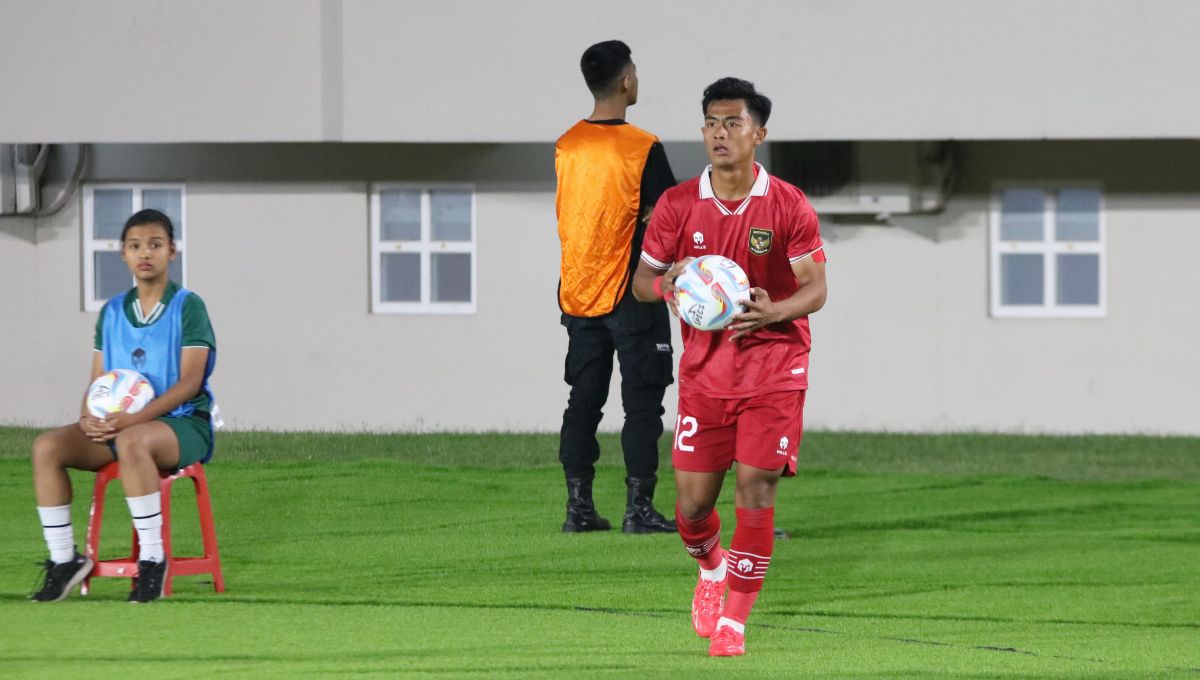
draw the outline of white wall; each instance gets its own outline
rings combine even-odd
[[[469,316],[368,314],[369,293],[366,184],[187,184],[189,286],[206,300],[218,341],[218,363],[213,382],[225,420],[234,429],[502,430],[553,431],[559,427],[568,391],[562,379],[566,335],[559,323],[554,293],[559,268],[552,193],[477,193],[479,313]],[[3,371],[36,396],[3,400],[3,423],[45,425],[73,420],[86,382],[95,314],[79,312],[78,211],[74,210],[39,223],[40,245],[21,249],[6,240],[0,245],[1,262],[26,260],[24,267],[7,268],[0,309],[35,313],[36,323],[0,335],[7,364]],[[604,428],[619,429],[619,389],[614,389],[613,414]],[[37,280],[34,299],[15,293]],[[34,262],[50,264],[35,271]]]
[[[91,171],[96,180],[174,179],[187,182],[189,285],[207,300],[221,349],[214,387],[233,428],[416,430],[421,429],[557,431],[566,398],[561,369],[566,343],[554,299],[558,262],[549,145],[380,145],[154,146],[98,146]],[[814,342],[808,427],[846,429],[1200,433],[1190,397],[1200,364],[1193,351],[1200,324],[1193,313],[1198,280],[1192,254],[1200,249],[1200,156],[1190,142],[996,142],[959,145],[959,189],[942,215],[894,218],[892,226],[826,223],[830,303],[813,318]],[[40,221],[0,219],[0,318],[33,320],[0,333],[0,376],[24,389],[0,392],[0,422],[46,425],[74,419],[87,373],[94,314],[80,312],[80,203],[73,200],[63,212]],[[1087,320],[992,319],[988,313],[987,205],[995,182],[1012,178],[1098,180],[1105,186],[1109,297],[1107,318]],[[473,316],[369,315],[367,175],[386,180],[474,181],[477,193],[479,299]],[[619,391],[614,389],[604,429],[620,427]],[[674,389],[668,393],[666,424],[674,423]],[[685,146],[672,159],[696,155]]]
[[[1200,433],[1191,395],[1200,367],[1194,348],[1200,321],[1192,312],[1200,279],[1190,261],[1200,242],[1199,156],[1195,143],[992,143],[963,145],[959,192],[943,215],[895,219],[895,226],[834,226],[828,269],[830,295],[826,309],[813,318],[812,386],[806,414],[813,425],[846,429]],[[1101,180],[1105,188],[1108,313],[1104,319],[998,319],[988,317],[988,214],[990,194],[998,180]]]
[[[622,38],[632,46],[642,82],[642,99],[632,118],[667,140],[691,140],[699,123],[698,103],[704,86],[722,75],[754,79],[777,103],[771,129],[774,139],[1190,138],[1200,136],[1200,100],[1192,72],[1200,57],[1194,29],[1200,22],[1200,3],[1171,0],[841,0],[765,0],[744,7],[717,0],[611,0],[603,2],[436,0],[223,0],[75,2],[71,0],[0,0],[0,59],[8,74],[0,93],[0,141],[418,141],[545,142],[560,134],[565,117],[586,115],[591,103],[576,66],[583,48],[599,40]]]
[[[1163,199],[1144,196],[1106,196],[1109,310],[1105,319],[998,319],[988,317],[987,196],[956,199],[951,210],[919,229],[841,226],[829,248],[829,304],[812,321],[815,337],[807,415],[810,425],[838,429],[934,431],[949,430],[1200,433],[1191,396],[1200,367],[1194,348],[1200,325],[1191,312],[1199,279],[1193,272],[1190,253],[1200,246],[1200,192],[1164,203]]]

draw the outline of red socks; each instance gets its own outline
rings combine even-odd
[[[737,523],[731,545],[725,553],[727,563],[729,588],[721,616],[744,624],[763,585],[763,580],[770,563],[774,541],[774,507],[758,509],[736,508]]]
[[[720,520],[716,510],[697,520],[690,520],[682,516],[677,507],[675,513],[678,531],[688,552],[697,560],[703,569],[710,570],[718,568],[723,557],[727,567],[728,590],[720,616],[744,625],[762,587],[764,578],[770,563],[774,544],[774,508],[750,509],[736,508],[737,522],[732,542],[727,550],[722,551],[720,545]]]
[[[708,570],[717,569],[720,565],[723,555],[720,546],[720,519],[718,513],[715,509],[708,515],[697,520],[690,520],[682,516],[677,505],[675,515],[678,532],[688,552],[695,558],[702,568]]]

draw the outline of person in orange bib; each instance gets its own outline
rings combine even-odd
[[[615,39],[590,46],[581,57],[581,71],[595,102],[592,115],[574,125],[557,140],[555,158],[557,181],[556,209],[562,256],[558,299],[569,340],[564,376],[571,389],[561,428],[559,457],[564,469],[568,494],[563,532],[609,530],[612,524],[597,513],[591,492],[599,452],[596,434],[608,396],[615,352],[620,364],[622,403],[625,415],[621,438],[626,470],[627,501],[622,530],[627,533],[675,532],[676,526],[655,509],[652,502],[656,484],[665,388],[673,381],[670,320],[664,305],[638,302],[630,291],[632,273],[638,262],[644,231],[657,198],[676,183],[662,145],[655,136],[625,121],[627,109],[637,102],[638,78],[628,45]]]

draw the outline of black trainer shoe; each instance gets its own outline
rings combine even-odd
[[[73,589],[79,585],[88,575],[94,566],[91,559],[76,552],[70,561],[60,564],[55,564],[52,560],[47,560],[41,565],[44,570],[44,578],[41,588],[29,596],[32,601],[39,602],[56,602],[65,599]]]
[[[570,533],[611,530],[611,525],[608,520],[598,515],[592,497],[592,478],[567,478],[568,497],[566,507],[566,519],[562,527],[563,532]]]
[[[134,586],[127,601],[134,603],[147,603],[159,598],[163,595],[164,585],[168,566],[166,561],[156,562],[143,560],[138,562],[138,575],[134,580]]]
[[[654,508],[652,502],[657,480],[655,476],[643,478],[626,477],[627,491],[627,506],[622,526],[622,532],[635,534],[656,533],[673,533],[677,531],[675,522],[666,518]]]

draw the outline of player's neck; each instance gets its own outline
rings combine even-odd
[[[160,279],[152,280],[137,280],[137,297],[140,305],[143,307],[143,311],[147,312],[160,302],[164,296],[168,281],[168,277],[164,276]]]
[[[609,98],[596,100],[593,111],[587,120],[591,121],[610,120],[620,120],[625,121],[627,112],[628,105],[623,98]]]
[[[717,198],[724,200],[740,200],[746,198],[750,193],[756,179],[756,165],[752,158],[748,163],[729,166],[713,166],[710,177],[712,189]]]

